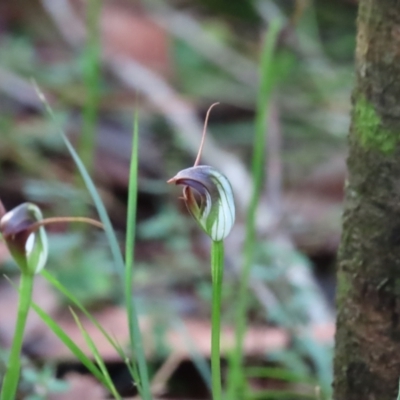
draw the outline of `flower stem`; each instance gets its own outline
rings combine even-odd
[[[22,273],[19,288],[19,296],[18,311],[15,331],[9,358],[7,370],[2,384],[0,400],[14,400],[18,384],[20,373],[20,355],[23,342],[24,331],[31,302],[34,276],[34,274]]]
[[[223,241],[212,241],[211,258],[212,290],[212,322],[211,355],[212,388],[212,394],[213,400],[221,400],[222,396],[221,379],[220,354],[220,341],[221,319],[221,299],[224,262],[224,246]]]

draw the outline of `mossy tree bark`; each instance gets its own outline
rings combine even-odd
[[[350,150],[348,161],[349,176],[347,185],[342,237],[338,263],[338,292],[337,296],[338,314],[335,355],[334,400],[396,400],[400,371],[400,0],[360,0],[357,26],[358,30],[356,57],[357,80],[353,96],[353,110],[349,141]]]

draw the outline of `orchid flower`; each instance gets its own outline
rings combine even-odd
[[[209,109],[207,113],[200,149],[193,167],[182,170],[167,182],[179,185],[183,185],[183,199],[190,213],[198,223],[203,230],[210,236],[213,241],[222,241],[230,232],[235,220],[235,208],[232,190],[230,183],[224,175],[211,166],[202,165],[198,165],[204,143],[206,128],[210,111],[214,105],[220,103],[214,103]]]
[[[44,227],[40,225],[40,221],[43,221],[43,217],[39,207],[31,203],[23,203],[10,211],[5,213],[0,220],[0,231],[12,256],[22,271],[31,274],[35,274],[41,271],[47,261],[48,253],[48,242],[46,233]],[[32,229],[38,222],[39,226],[35,229]]]
[[[63,222],[84,222],[102,228],[102,224],[95,220],[89,218],[77,217],[59,217],[43,219],[42,213],[38,206],[30,202],[23,203],[11,210],[7,212],[0,200],[0,232],[13,258],[20,268],[23,273],[27,273],[33,275],[39,273],[45,266],[48,256],[48,243],[45,225]]]

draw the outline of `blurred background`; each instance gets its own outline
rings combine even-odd
[[[334,328],[335,257],[340,237],[340,220],[345,176],[346,136],[349,128],[357,0],[249,0],[245,1],[203,0],[1,0],[0,11],[0,198],[8,210],[25,201],[37,202],[46,216],[84,215],[97,218],[92,202],[54,123],[46,117],[32,83],[33,78],[48,97],[62,129],[66,132],[93,176],[123,246],[125,234],[130,152],[134,110],[138,110],[140,128],[138,214],[135,273],[135,289],[154,388],[162,399],[207,399],[211,288],[209,262],[209,239],[198,228],[179,199],[180,189],[165,184],[176,172],[193,164],[199,145],[206,111],[212,102],[221,102],[211,113],[202,161],[219,169],[231,179],[237,206],[237,223],[226,243],[222,342],[226,357],[233,340],[232,329],[245,228],[245,216],[252,189],[251,168],[255,112],[259,82],[259,62],[264,37],[270,23],[277,19],[283,24],[277,42],[272,71],[273,90],[269,109],[263,192],[257,215],[257,242],[249,288],[249,324],[244,346],[246,365],[246,399],[317,399],[319,391],[329,398]],[[73,224],[49,227],[50,255],[47,269],[80,299],[121,344],[129,340],[120,288],[103,232]],[[30,316],[26,335],[21,399],[105,399],[102,390],[35,315]],[[34,299],[51,314],[80,346],[86,346],[68,310],[68,301],[38,276]],[[17,296],[8,280],[0,279],[0,353],[3,371],[5,352],[12,338]],[[122,360],[98,337],[99,348],[123,397],[136,396]],[[0,246],[0,273],[18,279],[18,271],[1,241]],[[86,328],[96,336],[89,323]]]

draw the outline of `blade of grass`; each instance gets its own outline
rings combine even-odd
[[[70,311],[77,325],[81,332],[81,333],[85,340],[104,378],[114,398],[118,400],[122,400],[122,399],[115,387],[114,383],[113,383],[103,360],[95,344],[90,336],[83,326],[80,320],[77,315],[71,307]]]
[[[110,244],[115,262],[118,267],[118,273],[125,291],[125,264],[118,243],[116,236],[107,213],[100,197],[98,194],[93,182],[87,172],[75,150],[65,135],[63,134],[64,141],[77,166],[81,173],[87,187],[97,208],[100,218],[105,228],[105,231]],[[142,388],[144,400],[151,400],[150,386],[141,335],[138,316],[135,305],[133,301],[133,297],[125,298],[126,304],[130,303],[130,317],[128,317],[128,321],[130,332],[133,332],[134,341],[130,343],[132,353],[137,360],[140,379],[138,383],[138,387]]]
[[[135,367],[136,367],[135,363],[131,363],[124,350],[120,343],[108,333],[96,319],[90,313],[76,297],[60,282],[46,270],[42,270],[41,274],[55,289],[61,293],[73,303],[97,328],[103,335],[106,339],[113,347],[124,362],[126,363],[131,375],[134,379],[136,383],[140,380]]]
[[[125,251],[125,296],[129,328],[130,340],[134,347],[134,353],[136,357],[139,370],[139,374],[142,382],[146,382],[146,385],[141,385],[140,387],[143,397],[147,398],[151,398],[149,380],[144,351],[140,351],[139,347],[143,349],[142,341],[137,339],[140,335],[140,328],[137,319],[134,318],[135,313],[133,300],[133,274],[134,252],[136,232],[137,196],[138,189],[137,187],[138,171],[138,153],[139,131],[139,121],[137,108],[134,113],[132,143],[130,168],[129,183],[127,222],[126,242]],[[135,371],[135,366],[132,367]]]
[[[121,251],[119,247],[117,238],[104,205],[91,178],[86,169],[72,145],[58,124],[54,113],[45,97],[36,84],[35,85],[36,90],[49,116],[53,121],[59,132],[76,165],[79,170],[95,205],[102,223],[103,223],[105,232],[110,245],[115,264],[116,270],[119,276],[122,286],[125,292],[125,265]],[[137,360],[140,378],[140,384],[142,388],[144,400],[152,400],[145,358],[137,311],[132,297],[125,299],[126,304],[131,303],[131,320],[133,325],[128,328],[133,332],[134,342],[130,344],[131,350]]]
[[[81,349],[77,346],[57,323],[41,308],[35,303],[32,303],[32,307],[33,309],[43,321],[51,330],[64,344],[71,352],[92,374],[95,377],[108,389],[107,383],[104,379],[101,372],[92,360],[89,359]]]
[[[104,205],[90,176],[76,151],[62,130],[53,111],[44,94],[37,85],[35,81],[32,82],[38,95],[44,106],[45,110],[57,129],[77,167],[91,196],[100,218],[100,219],[104,226],[104,230],[111,249],[112,255],[114,259],[116,271],[122,283],[124,282],[124,263],[117,239],[107,212]]]
[[[269,105],[271,95],[273,87],[273,56],[278,35],[281,29],[281,23],[278,19],[271,22],[266,34],[262,54],[260,76],[261,81],[257,101],[256,124],[253,149],[252,167],[253,183],[253,191],[247,214],[246,223],[246,235],[244,249],[244,261],[241,272],[235,319],[235,345],[229,361],[228,382],[227,396],[228,400],[234,400],[237,396],[243,377],[242,362],[243,364],[243,344],[246,327],[246,321],[248,305],[247,293],[253,258],[256,237],[255,218],[262,187],[265,154],[266,130]]]
[[[96,327],[103,335],[106,339],[113,347],[119,355],[125,362],[126,356],[122,349],[111,336],[105,330],[97,320],[90,313],[83,305],[71,292],[46,270],[42,270],[41,274],[55,289],[61,293],[75,305]]]

